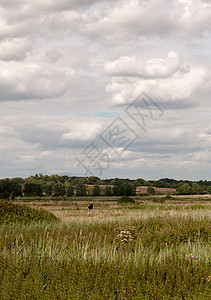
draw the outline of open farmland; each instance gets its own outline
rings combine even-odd
[[[0,230],[0,288],[0,299],[7,299],[210,299],[211,291],[211,199],[207,196],[193,197],[177,197],[173,199],[163,199],[163,197],[145,197],[135,199],[135,203],[119,204],[116,198],[100,198],[90,199],[84,198],[56,201],[39,201],[35,199],[25,199],[24,203],[31,207],[39,207],[54,213],[62,221],[58,223],[51,223],[24,225],[20,224],[1,225]],[[94,210],[89,213],[86,208],[89,202],[94,203]]]

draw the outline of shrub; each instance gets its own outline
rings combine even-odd
[[[118,199],[118,203],[135,203],[134,199],[133,199],[128,196],[122,196],[122,197]]]
[[[191,190],[191,194],[195,195],[204,194],[204,190],[199,184],[195,183],[193,183],[192,186]]]
[[[0,199],[8,199],[9,201],[9,198],[10,194],[6,191],[2,192],[0,194]]]
[[[191,186],[188,184],[186,183],[181,186],[177,188],[177,194],[182,195],[190,195],[191,193]]]
[[[150,185],[147,189],[147,193],[151,195],[154,195],[155,193],[155,189],[152,187]]]
[[[46,222],[58,221],[58,218],[54,215],[53,214],[42,209],[34,209],[22,204],[15,204],[12,202],[7,201],[3,200],[0,200],[0,224],[25,223],[23,224],[38,222]]]
[[[209,186],[207,190],[210,195],[211,193],[211,186]]]

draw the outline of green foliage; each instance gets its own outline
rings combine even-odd
[[[45,187],[45,192],[47,196],[51,196],[53,191],[53,184],[47,184]]]
[[[27,206],[20,204],[15,204],[11,202],[0,200],[0,224],[24,223],[43,222],[47,222],[45,221],[51,222],[59,220],[51,213],[41,209],[33,209]]]
[[[9,198],[10,194],[6,191],[2,192],[0,194],[0,199],[8,199],[9,201]]]
[[[100,179],[99,177],[94,176],[90,176],[89,178],[88,176],[87,184],[94,185],[99,183]]]
[[[151,299],[159,300],[164,299],[197,299],[210,300],[210,250],[209,237],[211,233],[211,225],[209,220],[205,218],[200,220],[187,216],[183,218],[175,217],[139,219],[130,221],[130,219],[124,220],[118,225],[107,221],[101,223],[89,222],[89,227],[87,224],[71,223],[67,226],[50,225],[10,226],[0,228],[0,299],[23,299],[23,294],[26,299]]]
[[[110,185],[108,186],[106,186],[105,189],[105,196],[112,196],[112,190]]]
[[[177,190],[176,190],[179,195],[190,195],[191,193],[191,186],[188,184],[186,183],[177,188]]]
[[[13,199],[18,196],[22,196],[22,188],[19,180],[15,178],[16,179],[9,179],[5,178],[7,179],[0,180],[0,193],[3,193],[1,197],[2,198],[6,198],[3,195],[9,194],[9,197],[13,198]]]
[[[191,194],[195,195],[204,194],[204,190],[199,184],[195,183],[193,183],[191,189]]]
[[[135,194],[135,186],[134,186],[130,183],[122,183],[119,188],[119,195],[122,196],[134,196]]]
[[[56,183],[54,187],[54,195],[55,197],[64,196],[65,194],[65,188],[64,184],[60,183]]]
[[[67,196],[70,197],[74,196],[74,189],[72,185],[69,185],[67,191]]]
[[[210,195],[211,193],[211,186],[209,186],[207,190]]]
[[[124,196],[126,195],[123,196],[118,199],[118,203],[135,203],[135,200],[134,199],[129,197],[130,196]]]
[[[76,197],[81,197],[86,196],[86,188],[85,184],[81,181],[78,181],[78,182],[76,186]]]
[[[93,188],[93,196],[100,196],[100,194],[101,190],[99,185],[97,184],[95,184]]]
[[[148,194],[153,195],[155,194],[155,190],[152,186],[148,186],[147,191]]]
[[[119,196],[120,192],[119,186],[118,185],[114,185],[112,189],[112,195],[115,196]]]
[[[27,196],[42,196],[43,194],[43,186],[39,183],[30,182],[26,182],[24,186],[24,195]]]
[[[136,187],[137,186],[148,186],[149,184],[149,182],[143,179],[139,178],[137,179],[136,179],[134,183]]]

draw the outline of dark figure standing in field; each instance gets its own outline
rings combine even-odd
[[[90,212],[93,208],[93,204],[89,204],[88,207],[88,211]]]

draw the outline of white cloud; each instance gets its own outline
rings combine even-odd
[[[181,59],[179,55],[176,51],[173,50],[168,53],[164,59],[160,58],[153,58],[149,60],[145,61],[134,56],[127,57],[127,56],[120,57],[120,59],[111,62],[109,61],[105,62],[104,66],[105,70],[109,75],[118,76],[129,76],[133,77],[152,78],[168,77],[174,73],[178,70],[181,64]]]
[[[71,126],[71,131],[62,135],[61,140],[86,141],[90,141],[96,137],[96,135],[100,133],[100,130],[102,127],[103,126],[98,123],[94,122],[95,123],[85,122],[79,122],[81,123],[76,123]]]
[[[2,100],[29,99],[36,98],[40,99],[45,98],[50,98],[57,97],[64,94],[68,86],[71,77],[74,71],[67,68],[53,68],[50,66],[47,68],[37,64],[25,64],[17,62],[9,62],[11,63],[0,62],[0,84],[1,92],[0,99]]]
[[[177,55],[171,51],[166,60],[158,60],[152,59],[147,63],[144,66],[134,62],[133,64],[122,62],[122,59],[110,64],[111,63],[106,63],[106,68],[110,70],[111,74],[114,73],[114,76],[121,76],[119,77],[113,77],[111,81],[107,86],[106,91],[112,94],[112,103],[115,105],[128,103],[140,95],[144,91],[151,97],[154,99],[158,99],[163,102],[170,101],[187,100],[191,101],[190,97],[205,86],[209,80],[209,71],[206,66],[192,63],[192,65],[188,64],[181,64],[181,60],[178,54]],[[127,76],[135,76],[132,78]],[[192,102],[190,104],[198,104]],[[142,77],[144,78],[137,78]]]

